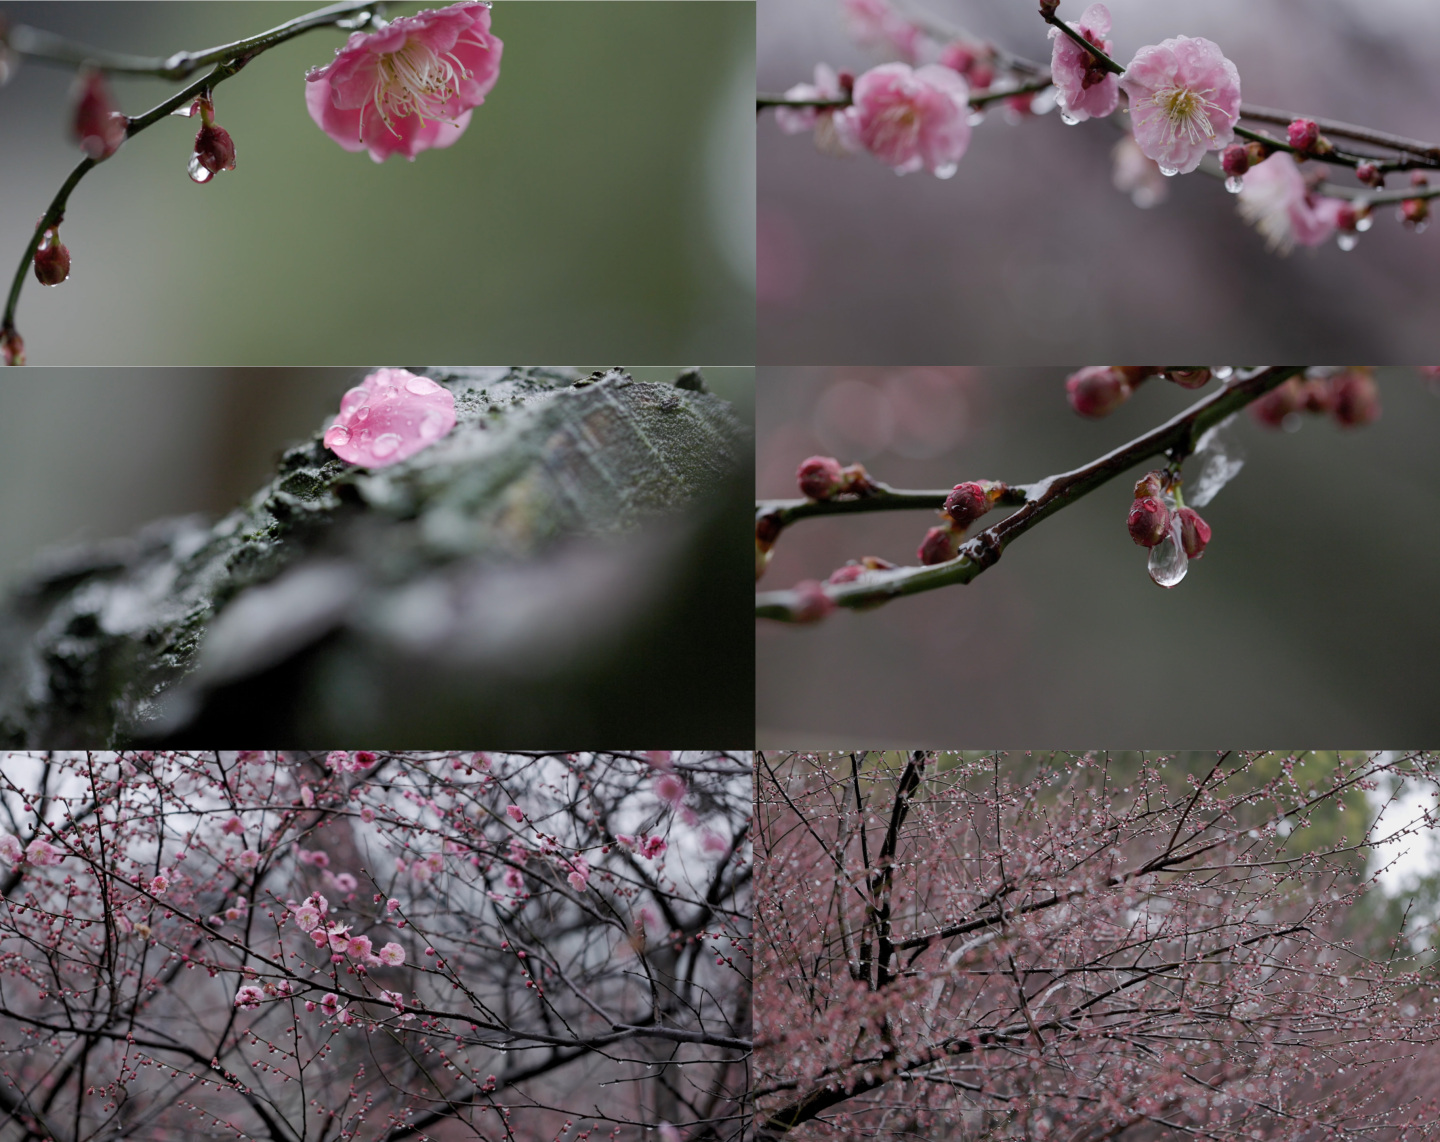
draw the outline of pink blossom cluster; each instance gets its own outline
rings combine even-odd
[[[24,861],[36,867],[45,867],[60,864],[65,858],[64,852],[40,837],[35,839],[22,849],[19,839],[8,833],[0,833],[0,858],[12,864],[18,864]]]
[[[326,763],[332,770],[353,773],[363,772],[373,767],[378,759],[377,753],[370,751],[331,751],[326,757]]]
[[[656,836],[647,836],[643,834],[636,836],[619,833],[615,835],[616,841],[623,846],[634,851],[645,859],[655,859],[664,854],[668,846],[665,840]]]

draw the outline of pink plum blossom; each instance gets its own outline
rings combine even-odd
[[[1049,35],[1053,43],[1051,68],[1059,103],[1069,119],[1080,121],[1093,117],[1106,117],[1116,110],[1119,100],[1117,77],[1099,64],[1097,59],[1058,28],[1052,26]],[[1104,4],[1093,3],[1085,10],[1074,29],[1108,56],[1113,44],[1106,38],[1111,28],[1111,15]]]
[[[853,150],[840,137],[835,126],[835,116],[839,108],[831,107],[781,107],[775,109],[776,124],[786,134],[800,134],[813,129],[815,145],[823,153],[840,156],[851,154]],[[837,73],[828,64],[818,63],[815,67],[815,82],[795,84],[784,93],[786,99],[803,100],[819,100],[838,99],[845,94]]]
[[[517,869],[509,866],[504,875],[504,883],[511,891],[517,893],[523,890],[525,886],[523,874]]]
[[[63,854],[48,842],[42,839],[35,839],[26,847],[26,857],[29,862],[38,867],[43,867],[59,864],[64,858]]]
[[[244,825],[241,819],[237,816],[232,816],[224,822],[221,828],[221,832],[232,835],[238,835],[244,833]]]
[[[379,959],[388,966],[398,966],[403,964],[406,958],[405,951],[401,945],[392,941],[380,948],[377,954]]]
[[[252,985],[246,985],[239,988],[235,996],[234,1005],[243,1008],[258,1008],[261,1001],[264,997],[264,993],[260,987]]]
[[[664,839],[657,837],[646,837],[640,855],[646,859],[655,859],[665,853],[668,847],[667,843]]]
[[[470,121],[472,109],[482,104],[498,79],[503,44],[491,34],[489,4],[469,1],[396,19],[377,32],[352,34],[331,64],[307,74],[306,101],[311,118],[346,151],[367,151],[376,163],[398,153],[411,160],[422,150],[449,146],[459,139]]]
[[[345,751],[330,751],[326,757],[326,763],[331,770],[338,772],[344,767],[349,758],[349,754]]]
[[[346,954],[352,958],[362,960],[372,954],[372,942],[368,936],[362,935],[350,938],[345,948]]]
[[[298,909],[294,916],[295,924],[304,932],[313,932],[321,922],[321,914],[317,909],[309,905],[305,905]]]
[[[0,833],[0,857],[13,864],[19,863],[23,858],[24,852],[19,838],[7,833]]]
[[[386,904],[387,912],[393,913],[399,909],[401,905],[399,900],[394,898],[388,899]]]
[[[359,815],[362,821],[368,823],[373,822],[375,818],[375,812],[371,807],[367,806],[362,808]]]
[[[1324,242],[1335,232],[1340,211],[1345,204],[1337,199],[1318,196],[1311,192],[1299,167],[1287,152],[1276,152],[1246,172],[1239,196],[1238,207],[1243,217],[1265,237],[1269,249],[1287,253],[1297,244],[1314,246]]]
[[[342,953],[346,951],[349,941],[350,925],[340,925],[337,921],[329,925],[326,935],[332,951]]]
[[[333,877],[334,884],[337,890],[348,893],[354,891],[358,884],[357,880],[352,874],[346,873],[340,873]]]
[[[524,817],[523,811],[517,805],[511,805],[506,807],[506,813],[517,823],[523,821]]]
[[[339,1005],[339,1001],[338,996],[333,993],[329,993],[324,996],[320,1002],[321,1007],[329,1014],[334,1014]]]
[[[257,851],[251,850],[245,850],[240,852],[237,858],[237,862],[242,869],[254,869],[258,864],[260,859],[260,855]]]
[[[619,833],[615,835],[615,840],[621,845],[627,848],[633,848],[636,843],[635,837],[628,834]]]
[[[904,59],[913,62],[917,57],[921,34],[919,27],[907,19],[886,0],[844,0],[844,7],[851,35],[861,46],[882,48],[892,50]]]
[[[970,140],[969,85],[956,71],[939,65],[928,65],[915,69],[901,62],[874,67],[855,80],[852,105],[834,116],[837,135],[850,149],[867,151],[901,174],[927,169],[942,179],[953,176]]]
[[[582,857],[577,856],[569,862],[570,871],[567,877],[569,884],[578,891],[582,891],[586,888],[590,871],[588,864]]]
[[[674,808],[678,808],[684,798],[686,791],[685,783],[681,778],[672,774],[666,774],[657,780],[655,784],[655,791],[657,796]]]
[[[163,895],[168,888],[169,884],[168,880],[163,874],[155,877],[150,881],[149,888],[150,892],[155,895]]]
[[[347,391],[342,399],[340,413],[324,435],[324,445],[346,462],[370,468],[384,467],[406,459],[436,442],[454,428],[456,421],[453,393],[438,383],[399,368],[382,368],[366,377],[361,384]],[[349,767],[354,764],[346,754],[343,764]]]
[[[1222,150],[1234,139],[1233,129],[1239,117],[1240,85],[1238,70],[1209,39],[1181,36],[1140,48],[1118,82],[1129,98],[1134,137],[1142,152],[1159,164],[1163,172],[1187,173],[1195,170],[1206,152]]]
[[[384,990],[380,990],[378,998],[382,1001],[392,1005],[398,1012],[404,1009],[404,998],[402,994],[396,991]]]

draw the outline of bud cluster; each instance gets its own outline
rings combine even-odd
[[[1329,376],[1293,377],[1249,405],[1251,416],[1264,427],[1294,430],[1300,426],[1302,412],[1329,415],[1342,427],[1353,427],[1370,423],[1378,419],[1381,412],[1378,389],[1371,367],[1351,366]]]
[[[1094,418],[1105,416],[1127,401],[1139,385],[1154,375],[1188,389],[1203,387],[1215,375],[1227,375],[1223,370],[1217,374],[1210,367],[1196,366],[1086,366],[1071,374],[1066,381],[1067,398],[1073,409],[1082,415]]]
[[[1188,558],[1199,559],[1211,537],[1211,528],[1193,509],[1182,506],[1172,510],[1177,483],[1166,470],[1156,470],[1146,474],[1135,486],[1133,500],[1127,519],[1127,528],[1133,541],[1138,545],[1153,548],[1165,541],[1178,525],[1181,546]]]
[[[861,496],[875,490],[868,474],[860,463],[843,466],[834,457],[812,456],[801,463],[797,471],[797,480],[800,492],[811,500],[824,501],[846,494]]]

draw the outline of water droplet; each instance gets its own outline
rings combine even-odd
[[[1179,517],[1172,519],[1169,534],[1161,543],[1151,548],[1148,560],[1148,571],[1153,581],[1162,587],[1172,588],[1182,581],[1188,571],[1188,559],[1181,544]]]
[[[188,165],[189,177],[198,184],[203,184],[209,181],[213,176],[213,172],[202,165],[198,155],[192,155]]]
[[[1030,104],[1031,113],[1038,116],[1048,113],[1059,105],[1058,90],[1051,86],[1035,94],[1032,98]]]
[[[435,391],[439,387],[433,382],[423,377],[413,376],[406,380],[406,389],[413,394],[420,395],[426,395]]]
[[[1245,462],[1243,451],[1234,432],[1237,415],[1233,414],[1203,434],[1197,443],[1194,458],[1200,464],[1198,474],[1186,483],[1186,499],[1190,506],[1198,508],[1204,506],[1213,500],[1216,494],[1241,471]]]
[[[350,431],[346,426],[336,424],[325,433],[324,442],[327,447],[333,447],[337,445],[344,445],[350,441]]]
[[[183,117],[187,118],[192,116],[198,111],[198,101],[193,101],[177,108],[170,113],[172,116]]]
[[[1350,251],[1354,249],[1358,243],[1358,236],[1353,233],[1341,231],[1337,235],[1337,244],[1342,251]]]
[[[1077,125],[1082,120],[1070,114],[1067,110],[1062,110],[1060,115],[1061,121],[1067,125]]]
[[[955,163],[939,164],[934,169],[935,176],[940,179],[948,179],[954,176],[959,166]]]
[[[401,443],[400,437],[393,433],[387,433],[380,436],[375,440],[371,450],[374,456],[382,458],[394,453]]]
[[[1232,194],[1238,194],[1243,188],[1243,176],[1230,176],[1225,181],[1225,189]]]
[[[986,117],[986,112],[981,109],[977,108],[971,110],[969,117],[969,125],[973,127],[978,126],[983,123]]]
[[[1356,230],[1360,232],[1364,232],[1369,230],[1373,224],[1373,218],[1368,214],[1356,218]]]
[[[357,422],[365,421],[370,414],[370,408],[367,404],[354,411],[352,419]]]
[[[1179,173],[1178,168],[1174,168],[1168,167],[1162,164],[1157,164],[1161,174],[1167,177],[1174,177]]]
[[[1212,372],[1215,377],[1223,381],[1229,379],[1234,373],[1233,367],[1229,366],[1212,366]]]

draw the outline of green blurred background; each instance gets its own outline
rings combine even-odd
[[[346,33],[317,29],[259,57],[216,91],[216,118],[236,140],[237,168],[200,187],[185,175],[195,124],[169,119],[138,135],[80,184],[61,232],[73,258],[72,279],[51,290],[28,281],[17,319],[33,364],[335,364],[407,359],[457,363],[556,359],[753,361],[754,350],[754,4],[737,0],[499,1],[491,25],[505,45],[501,79],[457,145],[381,164],[339,148],[311,121],[303,102],[304,73],[331,60]],[[28,60],[0,94],[0,268],[7,281],[36,220],[80,155],[67,136],[70,71]],[[254,34],[322,5],[254,0],[247,2],[3,4],[0,15],[104,48],[153,55],[205,48]],[[113,84],[123,111],[137,115],[179,88],[159,79],[131,78]],[[412,14],[419,4],[393,4],[389,16]]]

